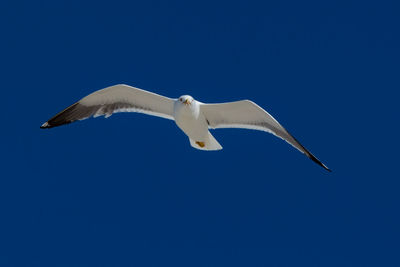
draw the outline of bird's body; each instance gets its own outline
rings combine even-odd
[[[189,137],[190,143],[193,147],[202,150],[220,150],[222,147],[209,131],[209,129],[222,128],[242,128],[265,131],[273,134],[283,139],[318,164],[327,170],[331,171],[304,147],[291,135],[267,112],[251,101],[247,100],[226,103],[214,104],[205,104],[195,100],[190,95],[184,95],[177,99],[173,99],[156,94],[140,89],[125,85],[116,85],[95,92],[85,97],[56,115],[40,127],[43,128],[50,128],[69,123],[74,121],[103,115],[108,117],[117,112],[137,112],[169,119],[174,120],[179,128]]]
[[[207,120],[204,115],[201,111],[201,103],[195,100],[190,96],[185,96],[180,97],[181,101],[179,100],[174,103],[174,118],[177,125],[189,138],[191,145],[195,148],[203,150],[218,150],[222,149],[222,148],[209,131]],[[181,105],[180,103],[182,102],[187,104]]]
[[[181,105],[179,101],[174,102],[174,114],[173,112],[174,119],[177,125],[187,136],[199,141],[202,141],[205,137],[208,131],[208,128],[206,120],[204,116],[200,111],[200,104],[196,101],[192,100],[191,104],[187,104]]]

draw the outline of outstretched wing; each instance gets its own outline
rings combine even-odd
[[[173,110],[174,100],[157,94],[126,85],[121,84],[105,88],[106,89],[99,90],[83,98],[59,113],[43,124],[40,128],[50,128],[73,122],[77,120],[82,120],[94,116],[94,117],[104,115],[108,117],[117,112],[137,112],[173,120]]]
[[[288,131],[273,118],[270,114],[253,102],[248,100],[243,100],[241,101],[216,104],[202,104],[201,109],[211,128],[244,128],[265,131],[274,134],[274,135],[283,139],[303,153],[312,160],[330,172],[331,170],[319,160],[293,137]]]

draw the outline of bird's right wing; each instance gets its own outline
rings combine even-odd
[[[331,170],[320,161],[302,145],[276,120],[266,111],[252,101],[246,100],[233,102],[216,104],[201,104],[200,108],[208,122],[210,128],[241,128],[265,131],[273,134],[289,143],[312,160],[327,170]]]
[[[108,117],[117,112],[138,112],[173,120],[173,112],[174,100],[170,98],[153,93],[137,88],[122,84],[104,88],[106,89],[99,90],[83,98],[79,101],[57,114],[42,125],[41,128],[49,128],[73,122],[77,120],[82,120],[94,116],[94,117],[104,115]]]

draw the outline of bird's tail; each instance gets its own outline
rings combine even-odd
[[[197,149],[202,150],[209,150],[207,151],[214,150],[221,150],[222,148],[222,147],[216,139],[212,136],[210,132],[209,131],[207,137],[203,140],[194,140],[190,138],[189,138],[191,146]]]

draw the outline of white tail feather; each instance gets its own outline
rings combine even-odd
[[[211,134],[209,131],[208,134],[205,140],[193,140],[190,138],[189,138],[191,146],[197,149],[202,150],[206,150],[210,151],[215,150],[221,150],[222,148],[222,147],[218,142]],[[201,146],[203,142],[204,146]]]

